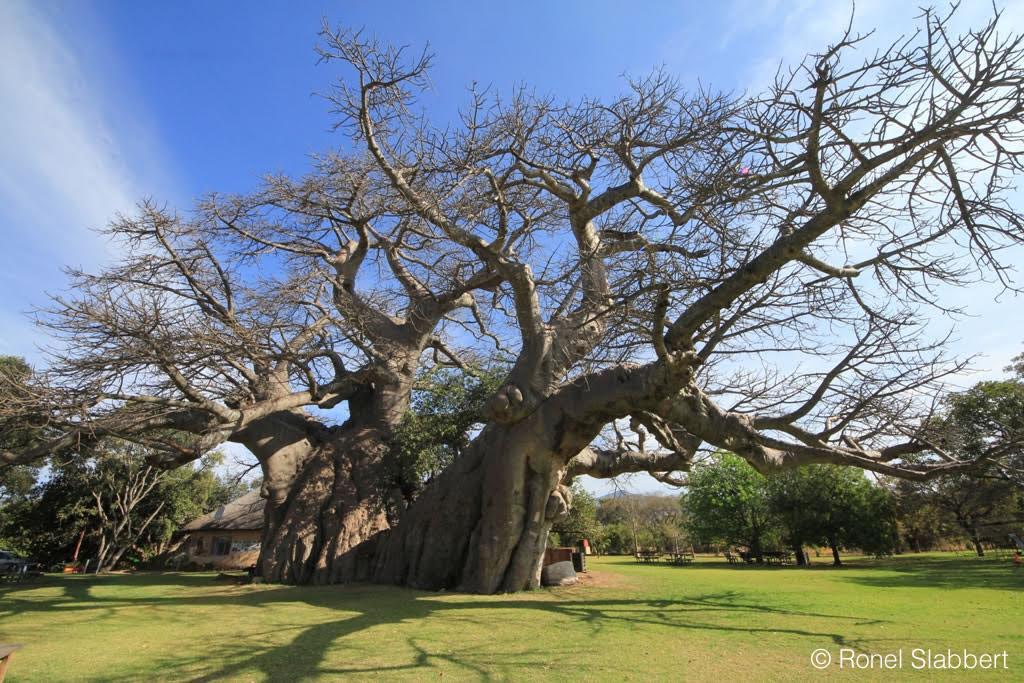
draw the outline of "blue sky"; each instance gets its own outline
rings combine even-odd
[[[317,66],[313,48],[322,18],[367,30],[387,41],[419,47],[428,41],[436,55],[432,91],[425,101],[436,120],[451,117],[473,80],[506,91],[519,82],[567,98],[612,95],[620,89],[622,73],[641,74],[662,63],[686,82],[727,90],[756,89],[770,78],[781,60],[792,63],[808,50],[821,49],[844,28],[850,9],[847,3],[809,0],[696,2],[300,2],[61,2],[6,0],[0,3],[0,201],[0,352],[40,359],[35,347],[44,341],[23,313],[63,287],[61,265],[93,268],[116,255],[92,230],[147,195],[184,208],[206,191],[247,191],[265,172],[304,172],[310,153],[343,143],[323,102],[312,93],[325,90],[336,74],[332,66]],[[995,302],[995,289],[982,287],[948,295],[968,302],[978,317],[958,329],[960,352],[987,351],[977,368],[986,375],[995,375],[1024,342],[1019,300],[1007,297]],[[912,27],[919,1],[858,1],[856,26],[879,29],[878,41]],[[1007,28],[1024,32],[1024,0],[1004,2]],[[964,22],[988,14],[988,1],[965,2]]]

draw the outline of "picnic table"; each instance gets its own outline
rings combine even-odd
[[[691,549],[690,551],[678,551],[669,553],[667,560],[670,563],[676,565],[683,565],[693,563],[695,556]]]
[[[763,553],[765,561],[769,564],[774,564],[783,565],[792,563],[793,553],[788,551],[767,551]]]
[[[658,551],[638,551],[635,556],[636,562],[651,563],[655,562],[660,559],[661,555]]]
[[[0,643],[0,683],[2,683],[5,677],[7,668],[13,654],[16,650],[21,649],[22,645],[18,644],[4,644]]]

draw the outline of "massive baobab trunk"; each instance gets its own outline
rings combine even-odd
[[[527,589],[539,585],[541,561],[552,521],[566,509],[560,486],[564,465],[535,430],[535,420],[509,427],[487,427],[457,462],[434,481],[406,513],[401,524],[380,539],[375,580],[427,589],[453,588],[472,592],[487,593]]]
[[[268,497],[259,565],[261,575],[266,581],[301,584],[321,584],[366,579],[368,565],[352,550],[389,526],[387,477],[385,472],[387,447],[379,433],[369,428],[343,428],[338,436],[313,448],[297,472],[294,482],[283,498]]]
[[[402,506],[399,494],[389,484],[389,442],[383,430],[353,420],[338,428],[307,435],[282,448],[279,442],[288,440],[286,419],[273,426],[277,450],[264,461],[266,520],[258,569],[265,581],[298,584],[319,584],[371,579],[429,589],[451,588],[482,593],[537,587],[548,532],[553,521],[568,508],[567,493],[561,485],[569,456],[563,449],[554,450],[554,444],[567,441],[540,411],[516,425],[489,425],[453,465],[427,487],[394,528],[388,531]],[[574,442],[577,450],[587,443],[583,436]]]
[[[566,482],[582,474],[606,478],[628,472],[677,470],[687,466],[697,442],[684,443],[663,431],[656,417],[646,412],[641,419],[672,451],[657,453],[594,452],[587,447],[610,417],[644,409],[652,387],[682,381],[689,373],[684,367],[654,363],[629,370],[617,369],[596,373],[562,388],[516,422],[494,421],[484,428],[466,452],[425,490],[404,514],[400,524],[377,540],[374,580],[426,589],[450,588],[481,593],[523,590],[539,586],[542,560],[551,524],[572,505]],[[514,394],[509,384],[498,395]],[[512,405],[508,413],[516,414],[517,406]]]
[[[324,427],[300,411],[277,414],[241,434],[244,443],[260,458],[264,475],[265,519],[258,568],[265,581],[298,584],[322,584],[368,579],[371,559],[356,549],[386,529],[402,503],[392,484],[389,438],[408,396],[407,386],[402,392],[368,391],[350,401],[351,418],[340,427]]]

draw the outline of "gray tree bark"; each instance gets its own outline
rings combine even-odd
[[[268,498],[259,564],[261,576],[267,581],[300,584],[323,584],[369,579],[369,561],[356,551],[357,547],[389,527],[389,495],[385,473],[387,446],[379,433],[364,427],[346,427],[334,438],[313,448],[300,466],[292,486],[283,498]]]
[[[412,381],[400,378],[390,386],[382,383],[374,389],[361,390],[349,400],[350,419],[339,427],[324,427],[302,411],[284,411],[259,422],[236,436],[259,458],[264,476],[265,518],[258,569],[265,581],[295,584],[325,584],[369,579],[371,562],[364,544],[391,525],[401,508],[400,494],[393,488],[389,474],[389,439],[407,405]]]
[[[563,470],[547,445],[532,434],[533,421],[510,428],[489,427],[451,468],[443,473],[410,508],[400,524],[379,539],[373,577],[376,581],[432,590],[455,589],[478,593],[522,590],[539,586],[541,562],[551,524],[564,509],[564,499],[558,490]]]

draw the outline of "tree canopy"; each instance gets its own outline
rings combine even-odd
[[[770,505],[767,480],[742,459],[731,453],[719,453],[710,461],[694,468],[690,474],[688,488],[681,501],[688,519],[689,528],[701,542],[708,543],[746,546],[754,556],[760,557],[763,551],[780,544],[781,530]]]
[[[841,565],[840,548],[857,548],[866,553],[891,554],[897,547],[896,502],[890,491],[869,481],[861,470],[831,465],[813,465],[772,475],[768,482],[768,498],[770,511],[778,517],[792,546],[797,550],[804,545],[826,546],[832,550],[835,565]]]
[[[1024,383],[1019,368],[1011,367],[1019,372],[1016,379],[980,382],[965,391],[952,394],[946,399],[946,410],[933,424],[935,446],[949,458],[965,458],[1000,445],[1009,445],[1005,456],[969,472],[957,473],[932,481],[894,483],[905,509],[925,514],[930,510],[934,511],[930,516],[947,526],[957,526],[970,540],[979,556],[984,555],[982,541],[1005,542],[1007,533],[1018,531],[1024,518],[1024,448],[1013,440],[1024,426]]]
[[[40,466],[39,462],[28,461],[21,463],[13,463],[7,467],[0,466],[0,504],[26,496],[36,481]],[[23,358],[12,356],[0,356],[0,403],[13,399],[11,387],[23,384],[28,381],[32,374],[32,369]],[[14,451],[23,450],[31,447],[35,439],[40,437],[37,431],[23,424],[11,424],[0,431],[0,450]]]
[[[145,450],[134,444],[105,440],[77,452],[60,452],[50,459],[48,473],[23,496],[0,504],[0,544],[44,564],[69,561],[80,541],[81,559],[91,559],[91,568],[112,568],[123,559],[152,559],[170,548],[173,535],[185,523],[227,502],[245,491],[246,484],[217,473],[214,468],[223,461],[219,453],[209,453],[201,463],[168,471],[147,464]]]

